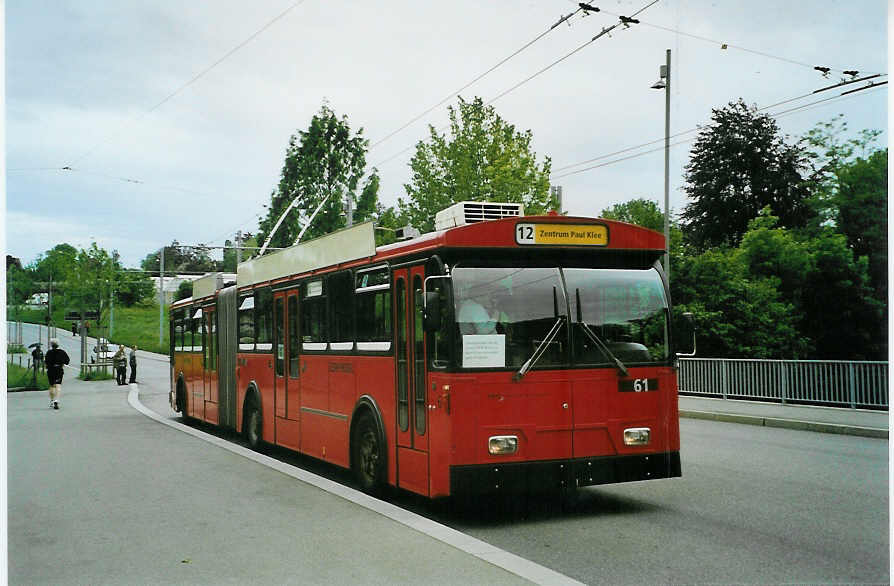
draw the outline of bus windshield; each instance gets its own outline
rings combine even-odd
[[[452,273],[459,354],[456,359],[462,368],[519,368],[536,353],[536,368],[577,365],[594,367],[664,363],[669,359],[667,302],[660,276],[656,270],[558,268],[498,268],[458,267]]]

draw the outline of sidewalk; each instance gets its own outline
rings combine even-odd
[[[878,411],[816,406],[792,405],[764,402],[732,400],[716,398],[685,396],[680,395],[679,400],[679,409],[681,417],[774,427],[887,439],[889,435],[889,413],[885,411]]]

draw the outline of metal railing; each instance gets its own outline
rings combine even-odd
[[[679,393],[715,396],[725,398],[759,400],[858,408],[888,408],[888,363],[864,361],[764,360],[697,358],[680,359],[678,381]]]

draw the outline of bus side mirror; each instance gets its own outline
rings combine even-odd
[[[691,333],[691,353],[676,353],[676,357],[693,357],[696,353],[696,329],[694,317],[691,312],[685,312],[681,315],[685,321],[685,326]]]
[[[440,296],[437,291],[427,291],[424,296],[423,319],[423,327],[425,331],[436,331],[440,329],[441,325]]]

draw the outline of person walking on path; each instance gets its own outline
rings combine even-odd
[[[32,363],[34,371],[37,372],[41,368],[43,359],[43,353],[39,341],[32,352]]]
[[[125,354],[124,347],[123,345],[118,347],[118,350],[113,357],[113,366],[116,371],[116,380],[118,385],[122,385],[126,384],[126,368],[127,360]]]
[[[49,384],[49,389],[50,407],[58,410],[61,397],[61,388],[64,372],[64,365],[69,364],[70,359],[66,352],[59,347],[58,339],[52,338],[50,341],[51,349],[45,354],[45,360]]]
[[[129,383],[136,383],[136,371],[137,367],[136,352],[138,348],[135,344],[130,349],[129,358],[130,374]]]

